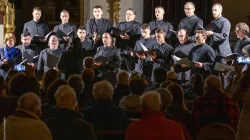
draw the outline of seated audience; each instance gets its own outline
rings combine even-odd
[[[96,139],[92,125],[85,121],[84,120],[83,114],[80,113],[76,111],[77,109],[77,98],[74,89],[66,85],[61,85],[58,89],[55,94],[56,103],[58,108],[54,116],[52,116],[49,118],[45,120],[45,121],[48,126],[50,130],[54,140],[60,140],[64,139],[71,140],[69,139],[76,140],[84,140],[82,139],[91,140],[96,140]]]
[[[203,78],[201,74],[196,74],[198,73],[194,74],[190,77],[190,79],[187,83],[187,85],[184,85],[185,91],[184,90],[185,94],[184,98],[188,100],[192,100],[196,99],[197,96],[202,96],[203,94],[204,86],[204,82]]]
[[[203,96],[199,97],[198,98],[194,100],[193,105],[192,114],[194,125],[194,129],[196,133],[200,130],[202,126],[216,122],[222,123],[226,124],[230,126],[236,131],[239,118],[240,114],[240,111],[238,105],[232,98],[232,97],[226,95],[222,90],[222,86],[221,82],[218,77],[214,76],[210,76],[206,79],[205,84],[205,86],[206,90]]]
[[[167,74],[167,79],[176,83],[178,83],[177,78],[177,74],[173,71],[168,71]]]
[[[154,90],[160,87],[161,84],[167,80],[167,70],[165,68],[161,67],[157,68],[156,67],[153,71],[154,77],[154,82],[152,86],[148,88],[150,89],[147,90]]]
[[[139,76],[135,77],[133,77],[129,82],[129,89],[131,92],[131,94],[122,98],[120,102],[119,107],[125,110],[132,110],[141,111],[141,105],[140,98],[143,93],[147,87],[146,80],[143,78]]]
[[[114,90],[114,94],[113,99],[116,105],[119,105],[120,100],[125,96],[129,95],[130,91],[129,90],[128,83],[129,85],[129,73],[126,71],[120,71],[117,76],[117,82],[116,86]]]
[[[163,113],[161,111],[161,100],[160,95],[156,92],[150,91],[143,94],[141,99],[142,101],[142,108],[143,114],[141,119],[137,121],[132,123],[127,130],[126,135],[126,140],[178,140],[183,140],[185,139],[180,125],[175,122],[165,118]]]
[[[41,121],[39,117],[41,116],[41,101],[39,97],[34,93],[25,93],[19,98],[17,107],[16,111],[13,115],[13,116],[8,117],[1,125],[0,134],[0,139],[4,139],[6,138],[9,140],[52,140],[52,137],[49,130],[45,124]]]
[[[126,130],[127,127],[129,123],[129,119],[128,118],[125,114],[123,110],[114,105],[113,101],[112,100],[113,92],[113,88],[111,84],[106,81],[101,81],[96,83],[95,82],[93,89],[93,95],[97,103],[92,105],[82,111],[85,117],[85,118],[88,122],[92,123],[95,129],[97,130],[101,130],[105,129],[105,130],[109,129],[113,129],[117,130],[118,129],[122,130]]]
[[[69,76],[68,80],[67,81],[68,85],[73,88],[76,94],[77,100],[78,98],[78,103],[80,102],[79,99],[81,98],[79,98],[83,91],[84,87],[84,83],[82,79],[81,75],[75,74],[77,75],[73,75]]]

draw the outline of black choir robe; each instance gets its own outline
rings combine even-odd
[[[159,28],[163,28],[166,33],[166,38],[170,38],[172,34],[173,33],[169,30],[174,30],[172,25],[170,25],[172,24],[163,20],[154,20],[150,22],[149,23],[150,28],[151,32],[151,35],[155,34],[155,30]]]
[[[151,77],[152,69],[153,65],[151,61],[150,61],[148,57],[147,56],[145,60],[142,60],[136,56],[134,57],[136,57],[135,62],[135,71],[136,71],[142,74],[146,77]],[[151,37],[147,38],[148,39],[143,38],[137,41],[135,46],[134,51],[141,51],[143,50],[140,44],[140,42],[147,48],[150,50],[153,49],[154,45],[157,44],[157,41]]]
[[[154,45],[153,49],[158,49],[161,53],[160,55],[156,55],[156,59],[153,62],[153,68],[151,77],[151,81],[154,81],[154,77],[153,72],[154,69],[159,67],[163,67],[168,71],[170,70],[171,60],[171,56],[173,52],[173,47],[166,43],[160,44],[158,43]]]
[[[187,70],[182,67],[179,65],[174,65],[174,71],[176,72],[177,76],[177,80],[180,81],[186,81],[190,80],[190,74],[191,70]],[[189,53],[193,47],[197,45],[196,43],[192,43],[191,41],[188,41],[183,44],[180,44],[175,48],[174,53],[178,51],[179,51],[183,52],[187,57],[189,54]]]
[[[119,50],[115,47],[111,46],[105,47],[104,45],[97,48],[97,50],[96,55],[95,53],[94,59],[98,57],[99,56],[103,56],[108,58],[109,60],[109,64],[107,64],[114,68],[119,68],[120,66],[120,54]]]
[[[60,57],[62,53],[63,49],[59,48],[55,50],[53,50],[49,48],[42,50],[39,56],[37,67],[37,71],[40,77],[41,78],[43,74],[44,73],[45,73],[49,70],[51,69],[47,66],[47,54],[49,53],[57,57]]]
[[[94,31],[99,36],[99,40],[96,43],[97,47],[99,47],[99,46],[103,45],[102,40],[102,36],[105,32],[109,32],[110,34],[111,30],[112,24],[109,19],[102,18],[98,20],[94,18],[91,19],[87,21],[86,30],[88,34],[88,37],[92,38]]]
[[[179,29],[186,29],[188,31],[189,35],[189,41],[195,42],[195,32],[197,29],[201,29],[203,26],[203,20],[198,17],[195,15],[192,16],[183,18],[180,22],[178,28]]]
[[[212,21],[210,25],[211,27],[210,29],[215,33],[209,37],[210,41],[209,44],[214,50],[216,55],[221,56],[225,56],[232,53],[230,46],[229,39],[231,25],[228,19],[227,19],[222,16],[221,17]]]
[[[250,38],[247,36],[246,36],[241,40],[240,38],[236,43],[236,45],[234,49],[234,53],[238,53],[239,55],[243,55],[242,48],[244,48],[246,46],[250,44]]]
[[[201,68],[194,67],[188,69],[191,69],[191,75],[197,73],[202,75],[204,79],[211,74],[212,74],[214,61],[215,61],[215,56],[216,56],[214,51],[210,46],[205,43],[204,44],[198,45],[192,48],[190,52],[189,51],[188,60],[189,60],[193,62],[199,62],[203,63],[203,67]]]
[[[32,56],[33,57],[40,55],[41,50],[40,47],[36,46],[38,45],[31,44],[28,46],[20,45],[15,48],[17,48],[21,50],[22,56],[24,56],[24,52],[26,52]],[[35,66],[36,69],[38,59],[40,57],[38,57],[36,58],[35,58],[33,62]]]
[[[72,39],[77,37],[77,28],[75,24],[67,23],[64,24],[60,24],[54,27],[53,32],[55,32],[55,33],[59,30],[63,31],[63,33],[67,34],[73,30],[73,32],[68,36]],[[59,44],[60,48],[65,49],[67,45],[68,41],[66,41],[62,38],[58,37],[59,41]]]

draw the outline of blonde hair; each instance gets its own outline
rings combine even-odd
[[[151,111],[160,111],[161,107],[161,99],[160,94],[156,93],[158,92],[152,91],[148,91],[150,92],[145,92],[141,97],[142,107]]]
[[[104,81],[97,82],[94,84],[93,91],[93,95],[96,100],[112,100],[113,92],[113,87],[108,81],[102,80]]]
[[[119,72],[117,76],[117,82],[121,84],[128,84],[129,80],[129,73],[126,71],[123,70]]]
[[[4,38],[4,42],[5,44],[8,40],[13,39],[14,39],[14,43],[16,43],[16,38],[14,34],[12,33],[6,33]]]

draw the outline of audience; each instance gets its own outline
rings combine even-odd
[[[55,115],[45,120],[45,121],[48,126],[50,130],[54,140],[60,140],[64,139],[71,140],[69,139],[76,140],[84,140],[82,139],[90,140],[94,140],[96,139],[95,135],[94,130],[91,124],[85,121],[83,115],[77,111],[78,106],[77,101],[76,93],[75,93],[74,89],[66,85],[61,85],[58,89],[55,94],[55,97],[58,110],[56,111]]]
[[[205,82],[205,92],[203,96],[201,96],[194,100],[193,105],[192,113],[194,129],[196,133],[200,130],[202,126],[216,122],[223,123],[228,125],[232,127],[235,131],[237,130],[237,126],[240,114],[240,111],[238,105],[232,98],[232,97],[226,95],[222,90],[222,86],[221,82],[218,77],[214,76],[208,76]]]
[[[125,96],[129,95],[130,91],[129,90],[128,83],[129,85],[129,73],[126,71],[120,71],[117,76],[117,82],[116,86],[114,90],[114,94],[113,99],[116,105],[119,105],[120,100]]]
[[[125,114],[123,110],[116,106],[114,104],[112,100],[113,92],[113,87],[109,82],[105,81],[95,82],[93,89],[93,95],[97,103],[92,105],[82,111],[85,117],[85,118],[88,122],[92,123],[94,127],[96,130],[109,129],[117,129],[126,130],[127,127],[129,123],[128,117]]]
[[[52,137],[48,128],[40,119],[41,113],[41,101],[39,97],[34,93],[25,93],[19,98],[16,111],[13,115],[14,116],[10,116],[1,124],[0,135],[0,139],[17,140],[52,140]]]
[[[154,81],[153,85],[147,90],[154,90],[160,87],[162,83],[164,83],[167,79],[167,71],[165,68],[161,67],[158,67],[160,68],[157,68],[153,70],[154,77]]]
[[[79,103],[80,107],[86,106],[90,105],[94,103],[94,98],[92,94],[93,90],[94,80],[95,75],[93,70],[89,68],[85,68],[83,71],[82,76],[83,81],[85,85],[84,84],[84,88],[82,94],[80,96]]]
[[[185,139],[180,125],[168,119],[164,118],[164,114],[161,111],[161,99],[159,94],[155,92],[151,91],[144,93],[141,98],[143,114],[141,119],[137,121],[132,123],[128,128],[126,134],[126,140],[135,140],[139,139],[146,140],[146,139],[153,140],[183,140]]]
[[[84,83],[82,79],[81,75],[76,75],[78,74],[69,76],[68,80],[67,81],[68,85],[73,88],[75,92],[77,97],[78,103],[81,101],[79,101],[80,99],[80,95],[82,94],[84,87]]]

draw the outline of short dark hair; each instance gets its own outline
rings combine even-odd
[[[85,26],[80,26],[79,25],[78,30],[86,30]]]
[[[73,88],[78,98],[79,98],[80,94],[82,94],[84,86],[84,83],[82,79],[81,75],[76,74],[74,75],[70,75],[67,81],[68,85]]]
[[[92,8],[95,9],[100,9],[98,8],[102,9],[102,7],[100,5],[96,5]]]
[[[207,37],[206,30],[198,30],[194,33],[200,33],[205,37]]]
[[[129,90],[130,90],[132,94],[140,95],[144,92],[147,87],[147,84],[145,79],[140,76],[136,76],[132,78],[131,78],[129,82]]]
[[[179,32],[183,30],[184,31],[186,32],[186,36],[189,36],[189,34],[187,30],[183,28],[179,29],[177,32],[177,36]]]
[[[143,30],[150,29],[150,28],[149,24],[145,23],[141,26],[142,31]]]
[[[195,8],[195,4],[192,2],[187,2],[183,5],[186,6],[184,5],[189,4],[193,6],[193,8]]]
[[[35,10],[38,11],[42,12],[42,9],[39,7],[34,7],[33,10],[34,12]]]
[[[165,30],[163,28],[160,28],[156,29],[155,33],[165,33]]]
[[[24,32],[21,34],[21,38],[29,36],[31,36],[31,33],[29,32]]]
[[[165,12],[165,10],[163,6],[158,6],[156,7],[155,8],[155,9],[159,9],[157,8],[164,10]]]
[[[167,70],[166,69],[162,67],[159,67],[153,70],[154,77],[154,81],[157,83],[161,83],[167,80]]]
[[[136,11],[132,8],[128,8],[127,11],[129,10],[132,11],[136,16]]]

